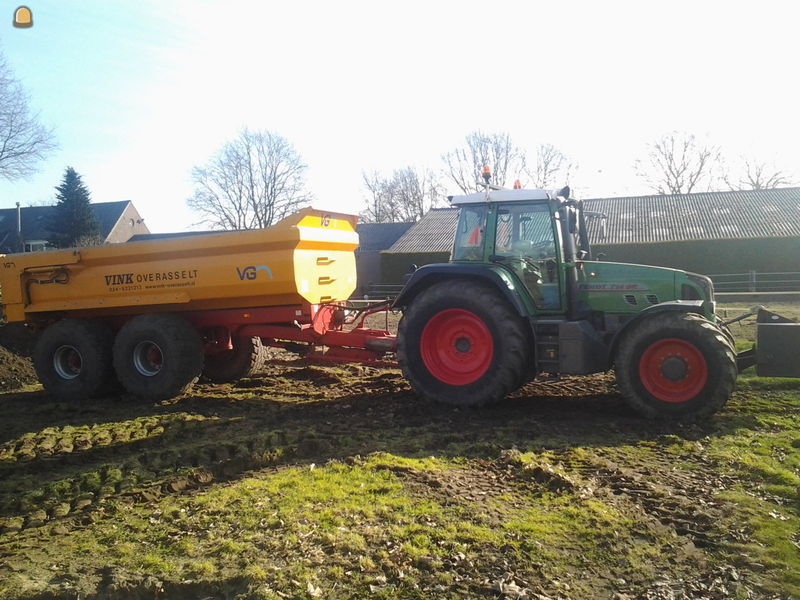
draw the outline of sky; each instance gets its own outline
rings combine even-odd
[[[441,155],[459,145],[470,131],[506,132],[532,154],[540,143],[553,143],[579,165],[571,183],[586,197],[645,194],[651,191],[632,167],[651,141],[672,130],[687,131],[720,146],[732,165],[744,154],[800,175],[800,121],[798,117],[797,28],[800,6],[796,2],[636,1],[433,1],[202,1],[26,0],[35,24],[29,30],[11,27],[16,4],[0,0],[0,48],[29,94],[41,121],[53,127],[60,146],[31,178],[13,182],[0,181],[0,207],[50,203],[67,165],[80,172],[95,201],[132,200],[153,233],[204,228],[185,203],[192,193],[191,172],[243,128],[270,130],[289,139],[308,166],[307,181],[318,208],[357,213],[364,209],[363,171],[389,171],[409,165],[441,169]]]

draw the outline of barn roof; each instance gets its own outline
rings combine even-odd
[[[685,195],[659,195],[589,199],[584,202],[588,211],[603,213],[607,218],[603,227],[601,220],[591,219],[588,226],[591,244],[625,244],[696,240],[787,237],[800,237],[800,188],[782,188],[778,189],[698,193]],[[390,248],[389,252],[451,252],[457,221],[458,209],[454,208],[433,209],[412,227]]]
[[[389,252],[403,253],[420,252],[451,252],[457,223],[458,209],[454,208],[433,208],[427,213],[409,229],[389,248]]]
[[[359,236],[359,245],[356,251],[357,253],[368,252],[375,252],[388,249],[394,243],[407,231],[411,228],[414,223],[359,223],[357,226],[357,232]]]
[[[598,220],[589,221],[590,240],[596,244],[620,244],[696,240],[789,237],[800,236],[800,188],[697,193],[684,195],[662,195],[592,199],[585,201],[587,210],[604,213],[607,217],[604,229]]]

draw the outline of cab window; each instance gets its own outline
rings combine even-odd
[[[534,205],[505,205],[498,208],[495,254],[502,256],[523,257],[539,260],[556,257],[552,223],[549,208],[545,203]]]
[[[485,205],[472,206],[462,205],[460,209],[458,226],[456,231],[453,260],[482,260],[485,238],[488,209]]]

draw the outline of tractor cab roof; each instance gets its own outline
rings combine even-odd
[[[457,206],[464,204],[471,204],[501,202],[518,202],[536,200],[545,200],[556,199],[559,194],[558,190],[518,189],[490,189],[484,192],[479,192],[463,195],[456,195],[448,197],[452,205]]]

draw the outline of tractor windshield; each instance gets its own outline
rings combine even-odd
[[[555,257],[555,250],[552,223],[548,205],[543,203],[531,204],[510,203],[498,207],[497,228],[495,240],[495,254],[503,256],[522,256],[528,258],[542,259]]]
[[[471,206],[467,205],[460,207],[459,220],[456,232],[453,256],[453,260],[483,260],[484,254],[484,246],[488,209],[487,205],[477,205]]]

